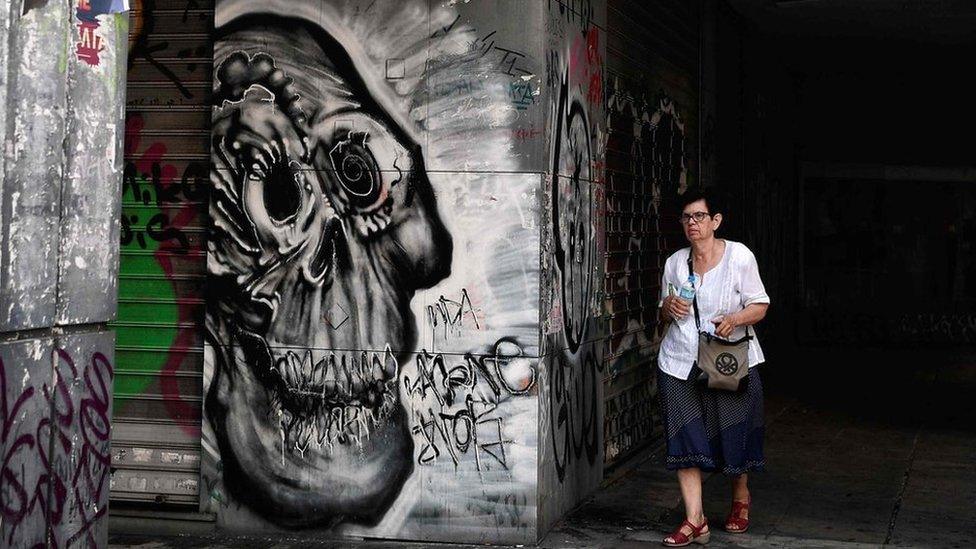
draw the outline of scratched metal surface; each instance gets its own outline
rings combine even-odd
[[[55,2],[23,12],[23,3],[19,0],[6,4],[10,10],[9,50],[3,66],[8,70],[4,148],[4,173],[0,222],[0,246],[4,251],[0,264],[0,332],[53,326],[56,314],[59,234],[59,205],[64,163],[64,136],[67,107],[67,60],[62,52],[68,51],[71,19],[68,3]]]
[[[113,502],[152,501],[197,506],[198,497],[203,340],[203,316],[207,214],[210,113],[209,99],[212,82],[213,0],[140,0],[132,2],[128,31],[129,48],[126,84],[124,174],[121,192],[121,244],[117,318],[110,324],[117,331],[117,365],[113,443]]]
[[[116,38],[127,35],[128,19],[124,14],[98,17],[97,27],[74,25],[72,36],[75,44],[82,44],[92,36],[95,42],[91,47],[99,51],[92,56],[78,55],[69,55],[67,92],[68,96],[65,147],[65,170],[61,198],[60,265],[58,283],[58,324],[63,325],[105,322],[114,318],[117,307],[117,284],[119,253],[119,210],[122,173],[123,113],[125,92],[126,44]]]

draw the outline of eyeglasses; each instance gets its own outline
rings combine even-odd
[[[711,214],[703,211],[699,211],[689,214],[683,212],[679,219],[682,224],[688,224],[693,218],[696,223],[702,223],[706,218],[710,218]]]

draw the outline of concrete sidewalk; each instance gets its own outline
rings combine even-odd
[[[868,368],[849,376],[846,383],[799,384],[767,374],[767,472],[752,475],[750,485],[754,500],[750,532],[734,535],[720,530],[730,506],[730,486],[722,475],[711,475],[705,482],[705,510],[713,525],[711,547],[976,547],[976,409],[971,405],[976,386],[976,368],[948,360],[932,360],[932,368],[919,375],[916,360],[888,361],[890,377],[901,381],[880,386]],[[665,471],[660,449],[622,478],[604,489],[564,521],[547,538],[545,547],[642,547],[654,545],[685,518],[674,474]],[[866,363],[870,357],[852,357],[852,363]]]
[[[730,490],[726,478],[713,474],[705,483],[705,509],[713,527],[711,547],[976,547],[976,436],[965,433],[867,425],[839,415],[793,405],[783,411],[769,432],[767,455],[769,470],[750,479],[754,500],[750,532],[736,536],[720,530],[729,506]],[[564,521],[547,537],[544,547],[626,548],[659,545],[660,539],[683,520],[683,508],[674,475],[666,472],[657,454],[619,481],[603,490]]]
[[[871,380],[854,378],[842,387],[832,387],[829,391],[810,386],[789,396],[786,386],[777,387],[774,376],[767,376],[767,472],[753,475],[750,483],[753,494],[752,525],[748,533],[733,536],[720,530],[729,506],[730,491],[726,478],[714,474],[705,481],[705,508],[714,528],[710,547],[877,547],[881,546],[976,548],[976,412],[970,404],[976,379],[954,377],[961,371],[945,368],[918,380],[906,375],[904,387],[886,387],[881,397],[871,390]],[[540,546],[548,548],[628,548],[660,546],[660,539],[684,519],[675,476],[664,469],[661,448],[648,450],[633,460],[627,469],[610,473],[608,485],[559,523]],[[471,547],[458,545],[336,540],[279,539],[220,538],[204,536],[155,539],[113,535],[112,546],[153,548],[270,546],[275,547],[360,547],[364,548]],[[891,402],[904,402],[904,406],[892,408]]]
[[[976,547],[976,411],[971,404],[976,384],[972,366],[933,361],[933,368],[920,375],[910,370],[918,364],[913,359],[898,365],[892,360],[889,374],[903,381],[880,386],[868,370],[850,376],[847,383],[830,385],[796,384],[768,375],[766,453],[768,470],[749,479],[754,501],[751,513],[753,521],[749,533],[734,535],[720,531],[730,504],[730,486],[721,475],[711,475],[705,482],[705,510],[713,525],[711,547]],[[683,520],[683,508],[674,475],[665,471],[660,449],[623,478],[604,489],[564,521],[547,537],[546,547],[641,547],[654,545]]]

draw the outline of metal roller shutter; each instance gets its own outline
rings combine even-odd
[[[117,330],[113,455],[112,502],[150,502],[196,506],[199,500],[200,428],[202,379],[203,287],[205,277],[210,115],[207,99],[211,85],[212,57],[213,0],[134,0],[130,17],[130,48],[126,118],[125,164],[118,320],[111,325]]]
[[[657,415],[655,372],[658,341],[656,314],[661,272],[666,256],[685,243],[671,204],[682,188],[698,184],[697,152],[699,99],[698,82],[700,4],[684,0],[641,1],[637,0],[609,0],[608,7],[607,69],[608,123],[607,166],[607,256],[605,291],[609,320],[609,334],[605,356],[605,461],[608,466],[622,459],[660,433]]]

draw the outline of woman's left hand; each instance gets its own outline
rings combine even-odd
[[[733,331],[738,325],[734,314],[727,314],[725,315],[721,315],[711,320],[712,323],[716,325],[715,334],[722,338],[727,339],[731,336]]]

